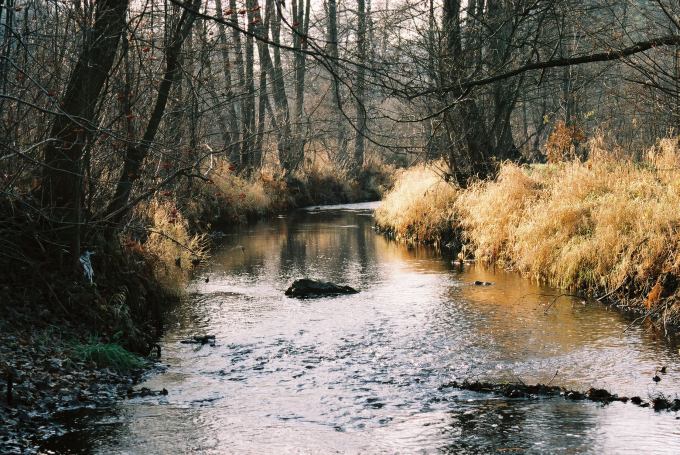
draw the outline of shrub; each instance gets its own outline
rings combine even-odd
[[[577,158],[577,154],[576,147],[586,139],[584,132],[579,126],[567,126],[564,121],[558,121],[548,138],[546,145],[546,157],[549,163],[554,163],[571,160]]]
[[[140,207],[141,214],[149,221],[148,235],[142,246],[147,258],[151,259],[156,277],[167,290],[177,295],[181,295],[190,271],[194,264],[204,261],[208,255],[208,241],[205,235],[192,235],[189,230],[188,223],[173,202],[154,199],[146,205]]]
[[[250,219],[263,216],[271,212],[275,204],[272,195],[277,193],[269,190],[277,186],[276,177],[272,174],[261,174],[249,179],[237,174],[234,167],[227,161],[217,158],[215,164],[208,174],[210,181],[197,183],[196,194],[192,194],[183,207],[183,211],[188,219],[194,220],[203,220],[213,224],[243,223]]]

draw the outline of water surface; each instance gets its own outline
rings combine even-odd
[[[625,396],[676,395],[680,381],[678,342],[653,329],[635,326],[627,330],[631,320],[600,304],[563,296],[551,304],[560,291],[539,287],[515,275],[467,266],[461,269],[426,247],[411,248],[389,241],[372,231],[371,204],[314,208],[264,222],[227,236],[210,264],[190,286],[191,297],[170,316],[169,329],[161,344],[167,371],[151,378],[142,386],[170,391],[166,397],[138,398],[70,423],[73,431],[49,443],[54,452],[135,453],[242,453],[680,453],[680,423],[674,413],[662,413],[621,403],[606,405],[557,399],[510,399],[439,387],[452,380],[477,379],[552,383],[582,390],[597,386]],[[289,299],[282,292],[299,277],[316,277],[359,288],[360,294],[312,300]],[[195,334],[215,334],[216,347],[186,345],[178,342]],[[657,367],[667,365],[669,371],[657,385],[651,380]],[[495,283],[487,288],[471,285],[476,279]]]

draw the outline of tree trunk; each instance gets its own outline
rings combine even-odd
[[[493,113],[494,117],[491,123],[494,142],[490,153],[499,160],[518,160],[520,155],[513,138],[511,122],[511,115],[516,103],[518,82],[511,80],[495,82],[492,88]],[[486,21],[490,24],[494,32],[490,40],[490,48],[488,53],[491,57],[491,68],[498,72],[509,61],[512,50],[510,44],[513,32],[512,5],[508,4],[508,0],[488,0],[488,9]]]
[[[154,141],[164,114],[168,100],[173,84],[178,81],[181,75],[180,68],[180,54],[183,43],[190,33],[196,16],[187,9],[184,9],[181,17],[165,50],[166,68],[164,77],[160,83],[154,107],[142,139],[139,143],[130,145],[126,152],[123,169],[113,199],[106,210],[106,220],[116,225],[122,218],[128,209],[127,205],[134,182],[139,178],[142,165]],[[201,0],[192,0],[191,9],[197,10],[200,6]]]
[[[255,127],[255,95],[254,72],[254,38],[249,33],[245,40],[245,93],[243,94],[242,129],[241,135],[242,139],[241,146],[240,167],[249,174],[252,172],[253,162],[252,156],[255,137],[256,132]],[[253,22],[254,19],[253,12],[255,0],[247,0],[246,6],[248,10],[247,19],[247,29],[252,35],[256,30],[256,26]],[[258,49],[260,44],[258,41]]]
[[[264,132],[266,121],[266,114],[269,104],[267,85],[267,69],[260,64],[259,79],[258,117],[257,124],[257,134],[254,153],[257,166],[260,167],[262,163],[263,155]],[[267,35],[270,27],[272,13],[272,9],[266,8],[264,22],[259,30],[259,34]],[[258,48],[258,52],[262,52],[262,48]]]
[[[306,75],[306,61],[305,54],[299,50],[308,49],[307,39],[309,28],[310,4],[310,0],[293,0],[293,13],[294,21],[292,33],[293,35],[293,48],[299,51],[295,53],[295,93],[293,139],[292,153],[296,161],[301,162],[304,157],[305,137],[305,130],[304,107],[305,94],[304,87]]]
[[[455,171],[458,182],[465,186],[471,177],[486,178],[492,175],[498,162],[506,159],[517,160],[521,156],[514,142],[511,119],[523,78],[517,81],[499,80],[494,82],[488,91],[483,87],[467,93],[459,88],[447,94],[447,102],[458,101],[452,114],[445,116],[445,121],[450,137],[460,138],[465,147],[465,152],[461,153],[455,139],[449,146],[449,161]],[[506,0],[468,1],[468,10],[465,16],[465,30],[461,24],[461,0],[446,0],[444,6],[443,25],[447,44],[443,62],[446,86],[460,86],[471,69],[483,67],[488,68],[492,73],[500,71],[510,61],[513,49],[510,45],[513,29],[512,4]]]
[[[218,29],[218,38],[221,49],[222,66],[225,90],[225,96],[228,102],[227,107],[226,119],[223,118],[222,130],[227,130],[223,133],[223,137],[229,158],[238,154],[239,130],[239,126],[235,99],[233,89],[231,70],[231,61],[228,49],[228,41],[224,24],[218,21],[217,25]],[[222,0],[215,0],[216,12],[216,17],[221,21],[223,21]]]
[[[278,141],[279,159],[283,158],[282,165],[285,174],[288,176],[297,169],[300,163],[300,157],[295,156],[291,151],[292,141],[292,132],[289,106],[285,86],[279,46],[280,42],[281,18],[281,5],[277,5],[276,10],[272,15],[271,27],[272,39],[275,44],[273,47],[274,58],[273,63],[269,59],[269,51],[266,52],[266,59],[269,60],[266,64],[272,72],[270,78],[273,84],[273,95],[278,119],[279,131]],[[273,10],[273,0],[267,0],[267,10]]]
[[[102,90],[111,70],[125,25],[128,0],[100,0],[96,6],[94,23],[91,30],[87,31],[83,49],[74,68],[61,104],[61,114],[57,116],[52,126],[50,135],[51,139],[44,152],[44,160],[45,164],[41,182],[40,195],[42,206],[55,209],[54,218],[68,223],[69,228],[66,232],[71,244],[71,254],[75,267],[79,255],[80,219],[82,200],[82,183],[81,160],[87,140],[96,129],[95,109]]]
[[[289,175],[298,167],[299,163],[291,154],[291,134],[292,136],[290,113],[281,64],[280,53],[278,46],[274,46],[274,62],[269,52],[269,46],[259,40],[258,45],[260,64],[271,81],[273,87],[274,111],[272,120],[277,136],[279,160],[285,175]],[[272,41],[277,45],[280,41],[280,20],[278,12],[274,10],[274,0],[266,0],[266,15],[271,18]],[[249,10],[254,10],[254,18],[257,23],[262,24],[260,10],[255,8],[256,0],[248,0]],[[265,25],[259,25],[258,34],[262,36],[266,35]]]
[[[241,37],[241,33],[233,27],[232,32],[232,39],[236,50],[235,55],[235,66],[238,82],[238,90],[241,94],[246,91],[243,55],[243,47]],[[236,119],[240,124],[237,135],[242,133],[245,129],[242,122],[244,107],[244,98],[240,96],[240,101],[233,104],[235,111]],[[236,0],[229,0],[229,8],[231,11],[231,22],[238,25],[238,10]],[[235,164],[240,163],[240,146],[236,143],[230,154],[230,161]],[[245,137],[241,135],[240,140],[244,141]]]
[[[257,129],[257,134],[253,153],[254,157],[253,161],[256,168],[260,168],[263,160],[263,151],[264,133],[266,121],[267,98],[268,96],[266,71],[262,68],[260,68],[259,81],[259,87]]]
[[[365,66],[367,62],[366,53],[366,25],[367,21],[365,4],[365,0],[358,0],[358,29],[357,34],[358,58],[358,62],[356,86],[356,115],[357,119],[353,167],[357,172],[363,167],[365,148],[366,118],[365,75]]]
[[[328,0],[327,40],[327,52],[329,56],[329,61],[328,63],[332,70],[331,78],[332,104],[331,108],[334,113],[334,126],[336,129],[336,161],[343,165],[347,165],[347,141],[345,127],[345,120],[342,113],[339,76],[337,73],[337,60],[339,55],[338,48],[337,9],[337,4],[336,0]]]

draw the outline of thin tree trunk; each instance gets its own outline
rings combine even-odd
[[[357,129],[355,141],[354,159],[353,166],[355,170],[359,170],[363,167],[365,148],[366,118],[365,76],[366,54],[366,25],[367,21],[365,5],[365,0],[358,0],[358,31],[357,35],[358,57],[358,62],[356,86],[356,105]]]
[[[273,120],[278,140],[277,145],[280,163],[285,175],[289,175],[297,168],[298,164],[291,156],[291,128],[290,113],[281,63],[278,47],[274,47],[274,63],[272,60],[268,44],[258,41],[258,48],[260,64],[271,81],[273,88],[274,110]],[[277,44],[280,42],[280,20],[274,6],[273,0],[266,0],[266,13],[271,19],[272,41]],[[255,0],[248,0],[249,9],[254,11],[254,18],[258,24],[262,24],[260,10],[254,8],[257,4]],[[258,34],[265,36],[264,26],[260,25],[258,29]]]
[[[306,61],[305,54],[299,50],[308,49],[307,38],[309,30],[310,0],[293,0],[293,13],[294,21],[292,33],[293,33],[293,47],[298,51],[295,55],[295,94],[293,140],[292,153],[297,161],[301,162],[304,157],[305,137],[305,125],[304,112],[305,92],[304,87],[306,75]]]
[[[241,37],[241,33],[233,27],[232,32],[232,39],[236,50],[235,55],[235,67],[238,83],[237,91],[242,95],[246,90],[243,54],[243,47]],[[239,102],[233,104],[235,110],[237,122],[241,122],[239,131],[241,135],[240,139],[243,143],[247,138],[241,134],[247,129],[243,125],[243,116],[245,99],[241,96]],[[238,25],[238,10],[236,0],[229,0],[229,8],[231,11],[231,22]],[[235,164],[240,162],[240,148],[237,143],[230,154],[230,161]]]
[[[255,127],[255,95],[254,72],[254,39],[251,34],[256,31],[253,14],[255,0],[248,0],[245,7],[248,9],[247,20],[247,29],[250,34],[246,36],[245,43],[245,93],[243,94],[242,129],[241,155],[240,160],[241,168],[248,173],[252,172],[253,162],[252,158],[254,141],[256,132]]]
[[[223,138],[228,155],[230,158],[238,154],[239,131],[239,119],[237,113],[236,104],[234,95],[231,71],[232,69],[230,55],[228,49],[228,43],[225,25],[220,21],[224,20],[221,0],[215,0],[216,12],[216,16],[219,20],[217,24],[218,30],[218,38],[221,50],[223,77],[224,77],[225,95],[228,103],[226,119],[222,117],[222,122]]]
[[[256,168],[262,167],[263,153],[264,132],[266,121],[266,110],[268,93],[267,90],[267,81],[266,72],[261,67],[259,77],[259,86],[258,109],[257,130],[257,134],[253,153],[254,157],[253,161]]]
[[[257,134],[254,151],[256,166],[261,167],[262,161],[264,136],[264,132],[266,121],[266,114],[269,101],[268,99],[267,80],[267,72],[264,66],[260,64],[259,85],[258,111]],[[271,9],[266,9],[265,14],[264,22],[260,28],[258,33],[264,36],[268,36],[268,31],[270,27],[271,17],[272,13]],[[258,48],[258,52],[262,52],[262,48]],[[259,21],[259,14],[256,16]]]
[[[347,165],[347,143],[344,119],[342,113],[340,90],[340,83],[337,72],[337,59],[339,55],[338,48],[337,11],[337,4],[336,0],[328,0],[328,13],[327,30],[328,52],[330,59],[329,64],[335,74],[331,74],[332,96],[332,109],[335,115],[334,124],[336,128],[336,145],[337,149],[336,156],[336,160],[343,165]]]
[[[265,54],[266,60],[270,61],[265,63],[272,73],[270,76],[273,84],[273,95],[278,117],[279,131],[278,147],[279,151],[279,157],[285,174],[289,175],[296,170],[300,163],[300,157],[295,157],[291,151],[292,142],[291,137],[292,134],[290,113],[284,79],[279,46],[280,40],[281,21],[280,16],[280,4],[274,13],[273,0],[267,0],[267,10],[272,11],[271,29],[272,35],[274,60],[273,63],[269,59],[269,50]]]

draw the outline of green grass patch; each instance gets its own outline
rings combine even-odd
[[[101,368],[110,368],[119,371],[128,371],[132,369],[142,368],[145,364],[144,360],[138,356],[128,351],[121,346],[115,343],[104,343],[93,340],[85,344],[79,344],[74,347],[74,354],[77,359],[83,361],[91,361]]]

